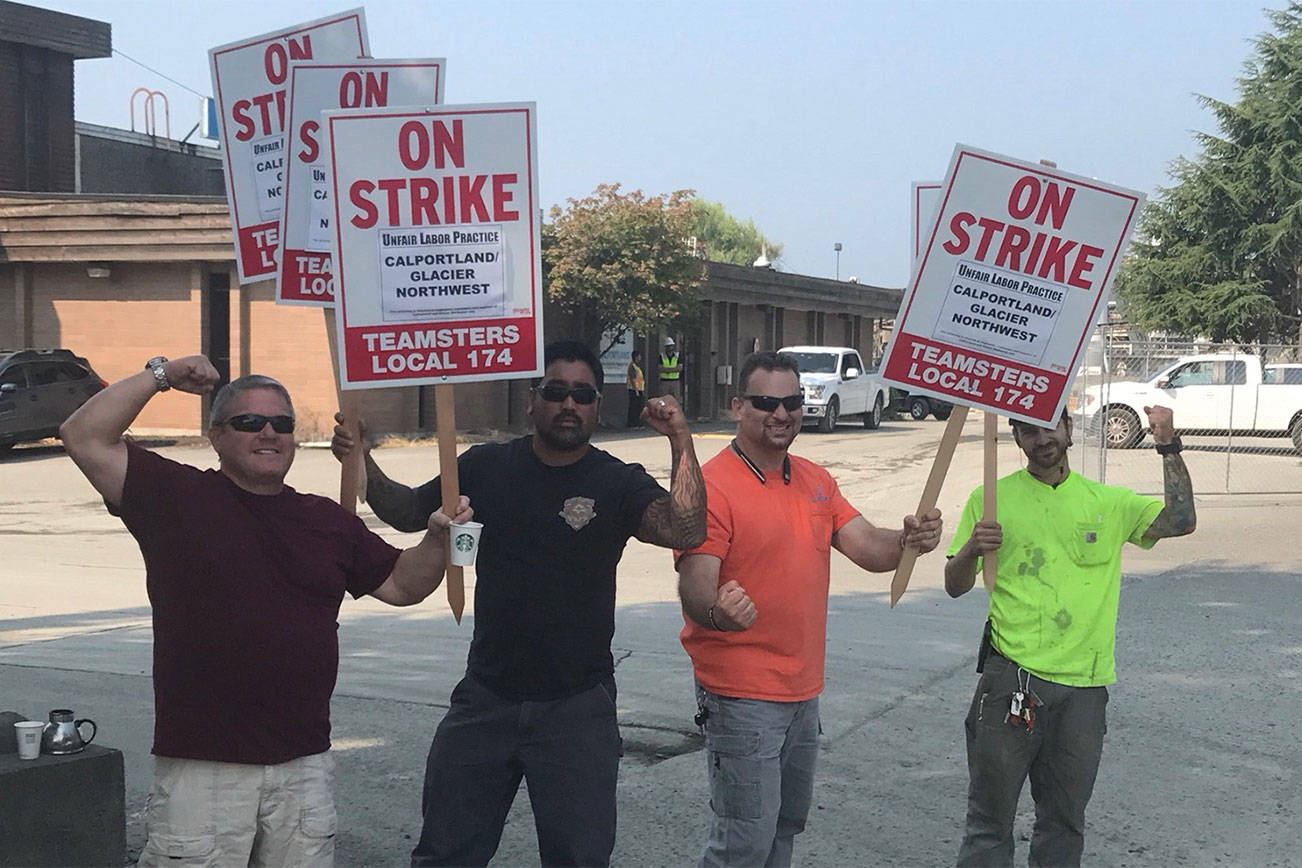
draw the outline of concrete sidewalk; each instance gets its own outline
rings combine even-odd
[[[1118,646],[1120,682],[1113,689],[1105,756],[1088,821],[1086,862],[1093,865],[1302,865],[1302,782],[1297,722],[1302,706],[1301,558],[1286,542],[1302,524],[1302,496],[1199,498],[1199,533],[1126,555]],[[835,555],[829,622],[827,689],[822,702],[823,743],[811,821],[795,847],[798,865],[952,865],[961,833],[966,781],[961,725],[975,682],[974,657],[986,601],[979,591],[953,602],[940,589],[941,554],[920,560],[911,590],[894,611],[887,606],[887,576],[866,576]],[[126,756],[129,852],[134,858],[143,842],[142,812],[150,781],[152,714],[149,614],[138,550],[59,451],[0,462],[0,707],[42,717],[49,708],[70,707],[99,723],[99,743],[121,749]],[[340,865],[404,865],[419,827],[420,782],[430,737],[462,672],[474,615],[455,625],[440,597],[412,610],[395,610],[373,600],[346,601],[341,612],[341,669],[333,706],[340,820],[338,859]],[[676,639],[681,622],[668,553],[633,542],[621,566],[615,650],[625,756],[620,775],[620,825],[614,863],[626,866],[691,865],[703,841],[707,797],[700,737],[694,729],[690,665]],[[828,465],[851,501],[876,523],[893,525],[916,504],[941,425],[888,423],[881,431],[800,437],[795,451]],[[495,865],[538,865],[527,794],[519,793]],[[980,441],[970,435],[961,444],[941,501],[950,530],[979,470]],[[376,458],[396,478],[419,483],[435,472],[431,446],[379,451]],[[620,437],[601,445],[666,477],[669,451],[658,437]],[[289,481],[302,490],[331,492],[338,470],[328,455],[304,449]],[[175,446],[163,453],[190,463],[205,463],[205,449]],[[706,458],[728,441],[719,435],[697,440]],[[1029,835],[1029,793],[1018,828]],[[1004,444],[1003,467],[1017,466]]]

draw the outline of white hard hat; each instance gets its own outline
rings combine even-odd
[[[664,340],[664,346],[674,346],[676,341],[671,337],[666,337]]]

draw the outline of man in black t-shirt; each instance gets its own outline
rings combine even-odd
[[[458,684],[431,746],[424,781],[422,834],[412,856],[412,865],[486,865],[496,851],[507,814],[522,777],[527,780],[543,865],[607,865],[614,845],[616,780],[620,747],[610,644],[614,634],[615,570],[629,537],[669,548],[695,547],[705,539],[705,491],[686,420],[673,397],[656,398],[642,411],[645,422],[670,440],[673,470],[668,494],[638,465],[625,463],[588,443],[598,418],[603,369],[590,348],[565,340],[546,347],[544,379],[532,391],[530,412],[535,434],[507,442],[475,446],[458,458],[459,485],[484,525],[477,554],[473,635],[466,677]],[[400,530],[416,530],[441,501],[439,478],[414,489],[389,480],[367,453],[367,501],[378,517]],[[342,425],[335,430],[334,451],[341,458],[354,446]]]

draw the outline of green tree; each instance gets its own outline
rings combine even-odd
[[[766,249],[768,259],[776,266],[781,255],[782,245],[767,238],[759,231],[752,220],[742,222],[728,213],[721,203],[696,198],[691,204],[692,218],[692,234],[704,248],[704,257],[711,260],[741,265],[751,265]]]
[[[681,332],[690,331],[700,311],[697,290],[704,273],[704,263],[694,256],[686,242],[691,234],[691,190],[680,190],[648,198],[641,191],[621,192],[619,184],[602,184],[584,199],[569,199],[565,209],[553,205],[542,231],[544,275],[548,298],[573,318],[578,337],[603,353],[610,347],[599,345],[602,333],[620,334],[629,329],[641,334],[652,334],[665,327]]]
[[[1302,316],[1302,3],[1292,1],[1286,9],[1267,12],[1275,32],[1261,35],[1238,83],[1240,99],[1232,104],[1201,96],[1197,98],[1215,114],[1221,135],[1199,134],[1202,154],[1193,160],[1177,159],[1170,171],[1177,184],[1161,190],[1142,216],[1134,245],[1118,277],[1118,291],[1133,322],[1141,327],[1246,343],[1298,340]]]

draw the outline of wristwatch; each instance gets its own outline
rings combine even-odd
[[[161,355],[148,360],[145,365],[145,368],[151,371],[155,379],[158,392],[170,390],[171,385],[167,378],[164,365],[169,360]]]
[[[1179,435],[1174,435],[1170,443],[1162,444],[1156,444],[1155,449],[1159,455],[1177,454],[1182,451],[1182,443]]]

